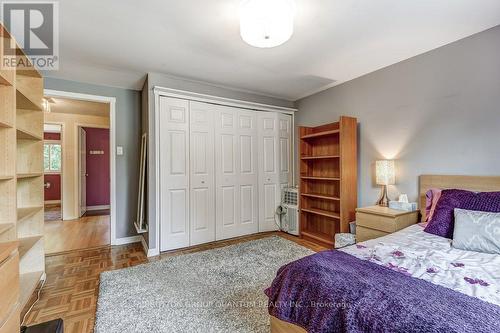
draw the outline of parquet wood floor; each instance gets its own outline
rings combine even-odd
[[[211,243],[181,250],[170,251],[148,259],[143,252],[142,245],[138,243],[122,246],[73,251],[68,253],[46,257],[46,263],[47,281],[41,292],[40,299],[26,317],[26,324],[30,325],[62,317],[64,321],[64,333],[84,333],[93,331],[99,286],[99,274],[104,271],[125,268],[171,256],[201,251],[265,237],[272,235],[276,235],[296,242],[315,251],[325,250],[325,248],[315,244],[284,233],[276,232],[271,232]]]

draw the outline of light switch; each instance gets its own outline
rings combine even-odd
[[[123,147],[121,146],[117,146],[116,149],[117,155],[123,155]]]

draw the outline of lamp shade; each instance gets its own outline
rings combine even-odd
[[[378,160],[380,161],[376,161],[376,183],[379,185],[391,185],[395,184],[395,161],[393,160]]]
[[[243,0],[240,4],[240,33],[243,40],[247,43],[255,47],[268,48],[280,45],[289,40],[293,33],[293,29],[295,8],[293,0]]]

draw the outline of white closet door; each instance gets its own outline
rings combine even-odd
[[[238,141],[239,145],[238,150],[239,156],[238,160],[239,182],[239,200],[240,212],[239,217],[240,231],[239,235],[244,235],[258,232],[258,154],[257,131],[257,113],[253,111],[238,110]]]
[[[196,102],[190,102],[190,212],[190,245],[195,245],[215,241],[215,197],[214,142],[214,108],[211,104]]]
[[[257,151],[257,125],[256,112],[239,110],[235,108],[218,106],[216,114],[215,132],[216,180],[216,239],[219,240],[258,232],[258,174]]]
[[[280,186],[280,165],[279,167],[280,157],[279,153],[280,149],[278,122],[278,114],[273,112],[258,112],[258,133],[259,167],[259,232],[278,230],[275,217],[275,211],[280,202],[281,191]]]
[[[160,97],[159,130],[160,160],[160,215],[161,251],[189,246],[189,163],[189,102],[185,100],[164,97]]]
[[[280,188],[286,187],[292,185],[292,162],[292,151],[293,147],[292,142],[292,132],[293,128],[292,117],[291,115],[279,113],[278,115],[279,125],[279,176]]]

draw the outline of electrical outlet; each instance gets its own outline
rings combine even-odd
[[[117,145],[116,150],[117,155],[123,155],[124,153],[123,148],[122,146],[118,146]]]

